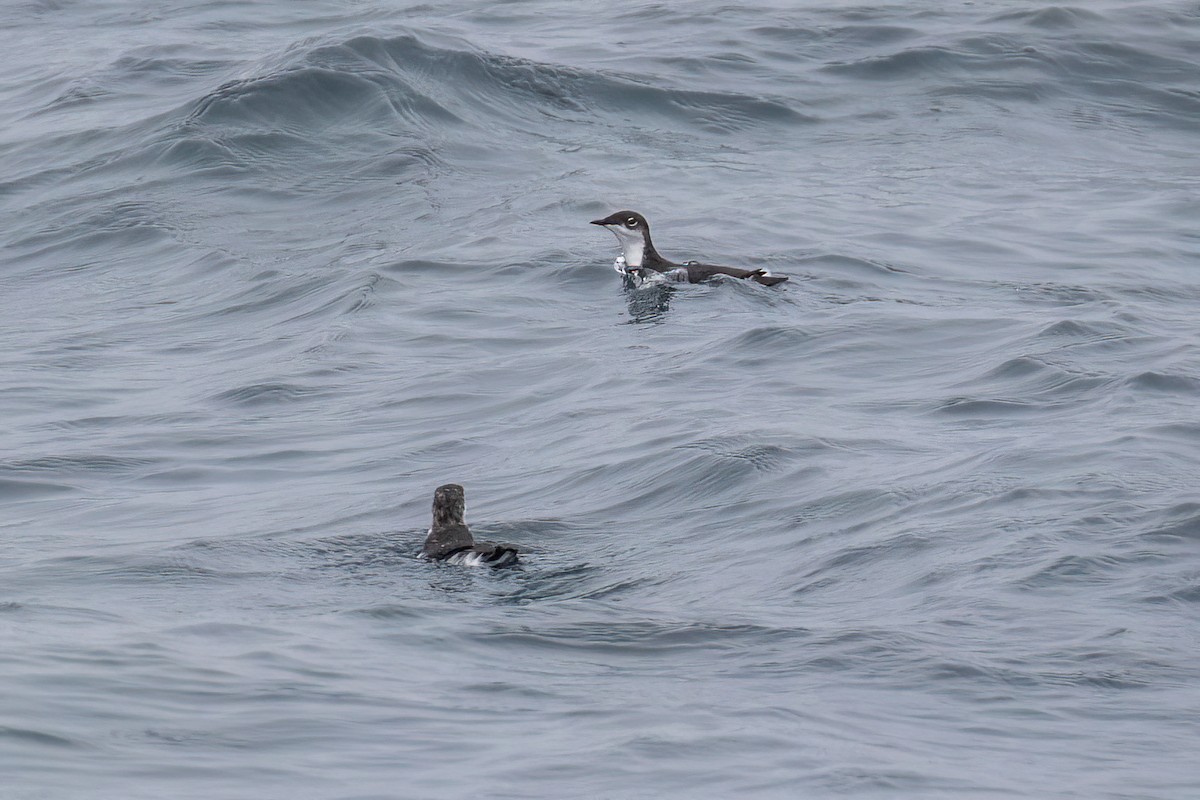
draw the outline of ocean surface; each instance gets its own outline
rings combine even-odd
[[[13,0],[0,9],[0,728],[0,800],[322,798],[979,798],[1184,799],[1200,796],[1200,3],[1180,2],[658,3],[497,2]],[[613,272],[616,239],[588,221],[628,207],[647,215],[662,254],[790,274],[781,288],[734,281],[635,289]],[[517,544],[523,564],[501,571],[421,562],[434,487],[462,482],[475,536]]]

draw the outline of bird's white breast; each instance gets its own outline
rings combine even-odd
[[[630,268],[637,268],[642,266],[644,251],[644,239],[641,231],[631,231],[619,226],[608,226],[610,230],[616,235],[622,249],[626,266]]]

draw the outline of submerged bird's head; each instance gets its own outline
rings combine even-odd
[[[642,215],[634,211],[624,210],[613,213],[605,218],[592,221],[591,224],[603,226],[617,237],[623,252],[626,266],[632,268],[640,268],[646,253],[655,251],[650,240],[649,224]]]
[[[465,507],[464,490],[462,486],[457,484],[446,484],[436,489],[433,501],[433,524],[435,528],[446,525],[464,524],[464,511]]]

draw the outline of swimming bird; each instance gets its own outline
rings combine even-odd
[[[651,240],[649,223],[640,213],[623,209],[603,219],[591,221],[591,224],[602,226],[616,235],[622,249],[623,265],[618,258],[618,269],[626,274],[633,273],[645,278],[647,271],[662,274],[672,280],[698,283],[719,274],[741,279],[751,279],[768,286],[776,285],[788,280],[787,276],[772,275],[765,269],[750,270],[724,266],[704,264],[694,261],[678,264],[663,258],[656,250]]]
[[[432,509],[433,519],[421,554],[427,559],[474,566],[504,567],[517,563],[518,549],[513,545],[488,542],[475,542],[464,520],[465,499],[463,486],[456,484],[446,484],[435,489]]]

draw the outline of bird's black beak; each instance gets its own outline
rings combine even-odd
[[[594,220],[590,222],[590,224],[602,226],[607,226],[605,225],[611,224],[609,220],[605,219],[599,220]]]

